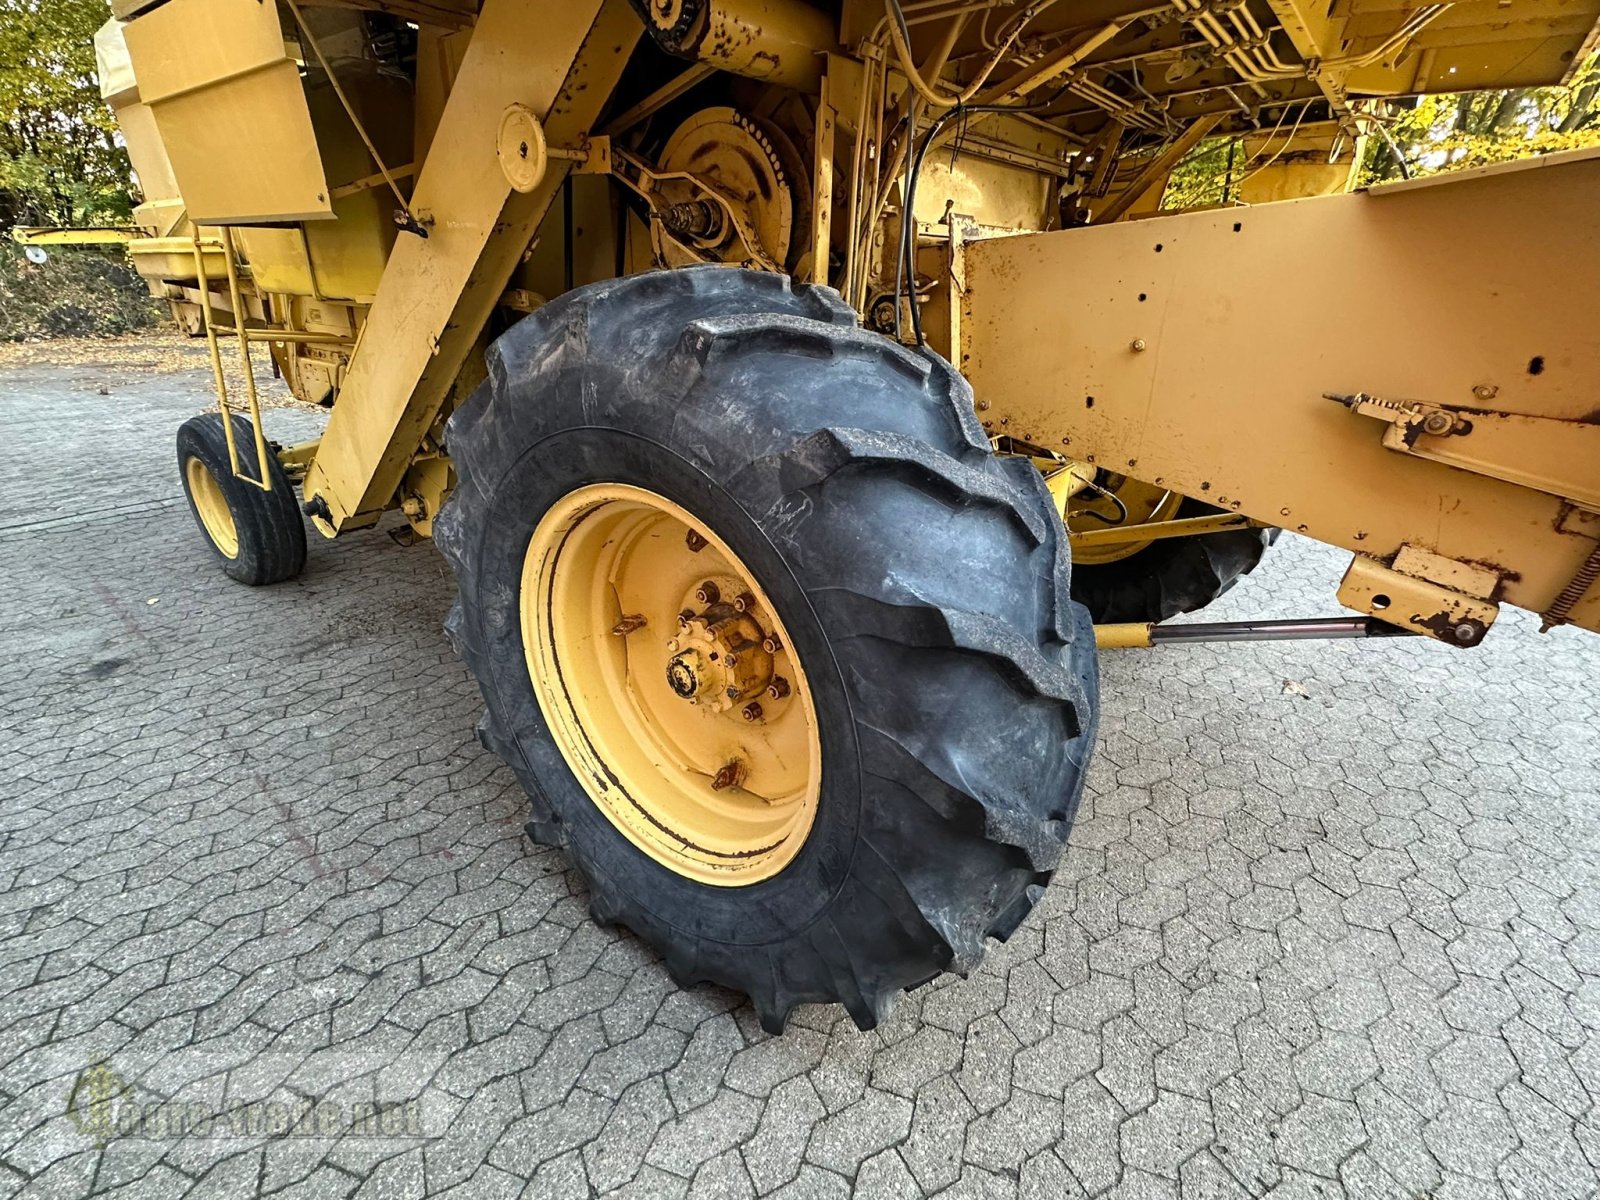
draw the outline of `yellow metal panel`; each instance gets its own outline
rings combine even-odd
[[[1352,392],[1558,419],[1550,424],[1600,422],[1600,347],[1591,316],[1600,309],[1600,159],[1578,157],[1538,169],[1492,169],[1447,182],[970,243],[966,246],[962,360],[991,428],[1385,561],[1407,544],[1496,572],[1508,602],[1542,611],[1576,573],[1600,536],[1600,524],[1550,494],[1384,448],[1383,425],[1324,399],[1324,392]],[[1578,602],[1573,623],[1600,628],[1600,593]]]
[[[192,221],[205,224],[246,224],[332,217],[328,189],[296,63],[286,53],[276,5],[255,0],[170,0],[127,25],[125,35],[143,101],[151,108]]]
[[[624,0],[533,4],[515,0],[488,0],[476,26],[412,198],[412,210],[428,225],[430,237],[403,236],[396,244],[306,484],[306,494],[326,500],[335,528],[356,514],[377,512],[389,503],[412,456],[436,416],[487,318],[564,179],[570,163],[554,159],[543,183],[531,193],[512,193],[496,157],[496,134],[505,108],[517,102],[542,115],[551,145],[569,145],[591,127],[612,90],[642,27]]]
[[[308,223],[304,228],[240,230],[239,243],[257,286],[261,291],[350,300],[369,304],[376,293],[396,231],[391,214],[396,206],[387,188],[381,192],[369,191],[334,201],[337,223]]]
[[[161,139],[154,115],[149,106],[141,103],[129,103],[116,109],[116,118],[129,152],[130,160],[138,178],[139,188],[146,202],[177,199],[180,194],[169,157]]]
[[[199,268],[195,259],[195,242],[191,236],[138,238],[128,244],[127,249],[132,265],[140,275],[150,279],[181,281],[197,281]],[[205,256],[203,267],[209,278],[221,278],[226,273],[226,262],[219,243],[209,236],[201,245]]]
[[[1345,606],[1380,618],[1384,622],[1458,646],[1470,646],[1478,644],[1499,613],[1497,604],[1385,567],[1359,554],[1352,561],[1339,587],[1338,599]]]

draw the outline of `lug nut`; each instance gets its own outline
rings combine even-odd
[[[746,591],[741,593],[733,600],[733,607],[740,613],[748,612],[756,606],[756,599],[752,593]]]
[[[737,759],[733,759],[720,768],[712,780],[712,789],[718,791],[741,784],[746,776],[746,769],[743,763]]]
[[[773,700],[781,700],[789,694],[790,688],[789,682],[783,677],[776,675],[766,690],[768,697]]]
[[[763,710],[759,702],[752,701],[743,708],[742,713],[743,718],[747,721],[753,722],[762,718]]]
[[[714,582],[707,580],[696,590],[695,597],[698,602],[707,605],[716,604],[720,598],[720,589]]]
[[[769,654],[777,654],[783,647],[781,642],[776,635],[771,635],[763,639],[762,648]]]
[[[690,529],[687,533],[685,540],[687,548],[692,552],[697,553],[701,551],[707,544],[707,540],[695,530]]]
[[[685,609],[680,611],[677,620],[680,628],[687,628],[691,621],[695,615],[692,610]]]

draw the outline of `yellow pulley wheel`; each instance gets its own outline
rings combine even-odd
[[[733,887],[761,882],[782,870],[803,846],[815,817],[821,785],[820,740],[812,692],[780,617],[757,579],[717,534],[680,505],[645,489],[615,483],[581,486],[549,509],[535,528],[523,564],[520,604],[523,640],[534,693],[562,754],[595,805],[639,849],[674,872],[705,883]]]
[[[548,148],[541,122],[533,111],[523,104],[511,104],[503,114],[497,138],[497,158],[508,183],[518,193],[529,193],[536,189],[544,178],[548,164]]]

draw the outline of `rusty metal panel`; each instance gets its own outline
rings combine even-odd
[[[152,111],[191,219],[198,224],[247,224],[332,218],[329,192],[296,62],[286,52],[277,5],[253,0],[170,0],[126,25],[125,35],[142,99]]]
[[[1600,518],[1564,503],[1567,498],[1385,448],[1382,426],[1324,398],[1349,392],[1549,418],[1552,430],[1600,423],[1600,222],[1600,158],[1588,153],[1381,190],[970,243],[965,247],[961,366],[972,380],[987,426],[1385,561],[1407,544],[1494,570],[1502,582],[1498,598],[1538,612],[1562,590],[1600,538]],[[1600,628],[1600,595],[1589,595],[1574,610],[1574,623]],[[1563,445],[1550,445],[1551,461],[1567,459]]]

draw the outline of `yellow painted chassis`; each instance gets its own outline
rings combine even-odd
[[[571,239],[575,173],[647,188],[651,168],[617,139],[718,72],[804,95],[814,111],[808,247],[798,269],[868,310],[886,242],[901,237],[889,153],[898,113],[929,129],[943,101],[1020,105],[1052,88],[1087,92],[1110,54],[1161,55],[1168,25],[1200,31],[1214,50],[1199,70],[1229,83],[1163,95],[1170,136],[1143,157],[1114,152],[1151,109],[1068,109],[1052,120],[980,114],[961,129],[962,151],[978,164],[916,209],[913,263],[929,345],[951,356],[974,385],[983,422],[998,442],[1143,479],[1235,514],[1207,526],[1280,525],[1354,552],[1340,598],[1347,606],[1450,643],[1475,644],[1503,601],[1544,614],[1547,623],[1600,628],[1600,346],[1591,324],[1600,300],[1600,159],[1585,154],[1354,193],[1175,215],[1152,213],[1166,170],[1208,131],[1225,128],[1241,92],[1327,105],[1336,142],[1355,95],[1554,82],[1594,45],[1595,10],[1476,0],[1428,12],[1420,27],[1282,0],[1258,4],[1109,5],[1062,21],[1055,49],[971,84],[975,15],[1003,4],[910,3],[904,32],[879,2],[848,0],[829,13],[796,0],[709,0],[709,31],[672,73],[619,114],[612,102],[647,30],[626,0],[358,0],[345,6],[399,15],[445,32],[453,54],[426,154],[341,188],[307,186],[279,205],[310,230],[350,188],[394,189],[402,225],[373,294],[344,305],[354,336],[273,322],[271,300],[241,288],[231,227],[263,222],[245,180],[205,180],[206,206],[190,206],[197,283],[215,361],[218,333],[277,346],[331,345],[341,353],[325,435],[285,456],[324,535],[367,526],[396,507],[424,534],[453,482],[440,423],[480,374],[483,341],[497,310],[537,306],[509,286],[541,238]],[[152,104],[186,194],[183,165],[217,141],[213,123],[274,125],[265,101],[290,78],[252,0],[116,0],[135,51],[140,22],[164,21],[167,86]],[[1342,191],[1351,170],[1295,154],[1257,185],[1270,194]],[[1084,227],[1062,228],[1048,209],[1075,171],[1087,176]],[[179,6],[206,3],[205,43],[173,46]],[[182,53],[235,65],[211,82],[183,78]],[[207,263],[219,240],[229,283],[225,297],[212,289]],[[1277,43],[1235,34],[1269,10]],[[1139,530],[1148,539],[1204,531],[1176,521]],[[738,225],[740,209],[707,184],[706,193]],[[292,147],[296,130],[273,126],[266,142]],[[753,266],[774,265],[740,226]],[[507,163],[507,128],[522,158]]]

